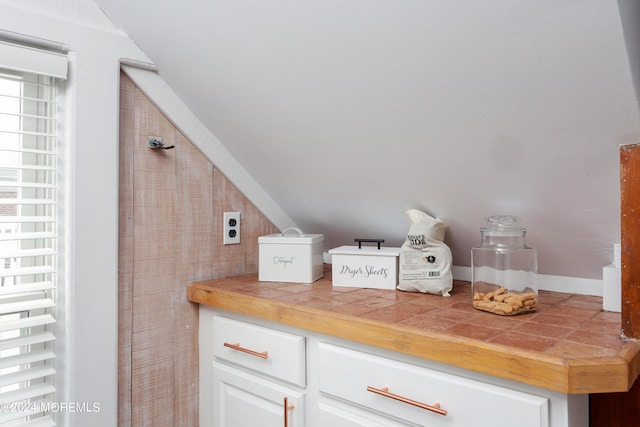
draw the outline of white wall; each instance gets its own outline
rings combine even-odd
[[[67,120],[63,126],[64,144],[67,150],[66,167],[66,214],[65,231],[71,239],[65,251],[67,257],[66,284],[59,294],[64,300],[64,309],[57,316],[67,323],[58,330],[57,365],[60,392],[56,402],[98,403],[101,411],[78,413],[60,411],[60,425],[71,426],[114,427],[117,423],[117,331],[118,137],[120,57],[149,63],[148,58],[122,33],[112,28],[99,9],[91,2],[80,0],[68,1],[0,1],[0,34],[21,35],[64,44],[70,49],[70,69],[64,104]]]
[[[530,244],[539,249],[540,273],[600,280],[603,266],[611,263],[614,243],[620,242],[618,145],[640,141],[640,113],[629,61],[637,62],[638,40],[637,2],[630,0],[427,1],[423,0],[270,0],[182,0],[157,9],[154,0],[96,0],[158,66],[159,74],[262,187],[304,231],[325,234],[325,249],[352,243],[354,237],[381,237],[391,246],[402,244],[408,225],[403,213],[410,208],[422,209],[450,224],[445,241],[451,246],[456,266],[469,266],[471,246],[478,244],[485,215],[511,213],[522,217]]]

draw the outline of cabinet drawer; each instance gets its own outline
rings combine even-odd
[[[324,343],[319,343],[319,386],[322,393],[416,424],[434,426],[453,426],[488,425],[495,427],[549,427],[549,406],[547,398],[529,394],[457,376]],[[445,416],[417,406],[410,402],[418,402],[431,406],[439,404],[441,409],[447,411]],[[390,395],[385,396],[368,390],[368,386],[378,390],[386,389]],[[393,397],[407,398],[409,402],[398,400]]]
[[[305,371],[305,338],[303,337],[215,315],[213,319],[213,353],[216,358],[236,364],[284,381],[304,387],[306,382]]]

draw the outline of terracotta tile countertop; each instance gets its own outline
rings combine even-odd
[[[640,343],[620,338],[621,317],[619,313],[602,311],[602,299],[598,297],[543,291],[539,292],[538,310],[534,313],[505,317],[473,309],[470,283],[455,280],[451,297],[396,291],[332,286],[330,265],[323,278],[311,284],[259,282],[256,274],[193,283],[188,286],[188,297],[190,301],[353,341],[358,342],[569,394],[613,392],[628,391],[640,371]]]

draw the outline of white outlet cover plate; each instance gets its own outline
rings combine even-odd
[[[223,217],[224,222],[223,229],[223,245],[234,244],[240,244],[240,212],[224,212]],[[235,218],[235,226],[231,226],[230,221]],[[231,230],[235,231],[235,237],[231,237],[230,234]]]

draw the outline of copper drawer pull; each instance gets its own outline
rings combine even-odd
[[[379,389],[369,386],[367,386],[367,391],[371,392],[405,403],[416,406],[420,408],[434,412],[441,415],[447,415],[447,411],[440,408],[440,404],[436,403],[433,405],[429,405],[397,395],[388,392],[388,387],[386,387]]]
[[[284,406],[283,404],[284,410],[284,427],[288,427],[288,413],[289,411],[294,409],[296,407],[293,405],[288,405],[288,398],[286,397],[284,397]]]
[[[263,359],[267,359],[268,357],[268,352],[266,351],[262,352],[258,352],[248,349],[241,347],[239,343],[232,344],[224,342],[226,343],[222,344],[226,347],[255,356]]]

